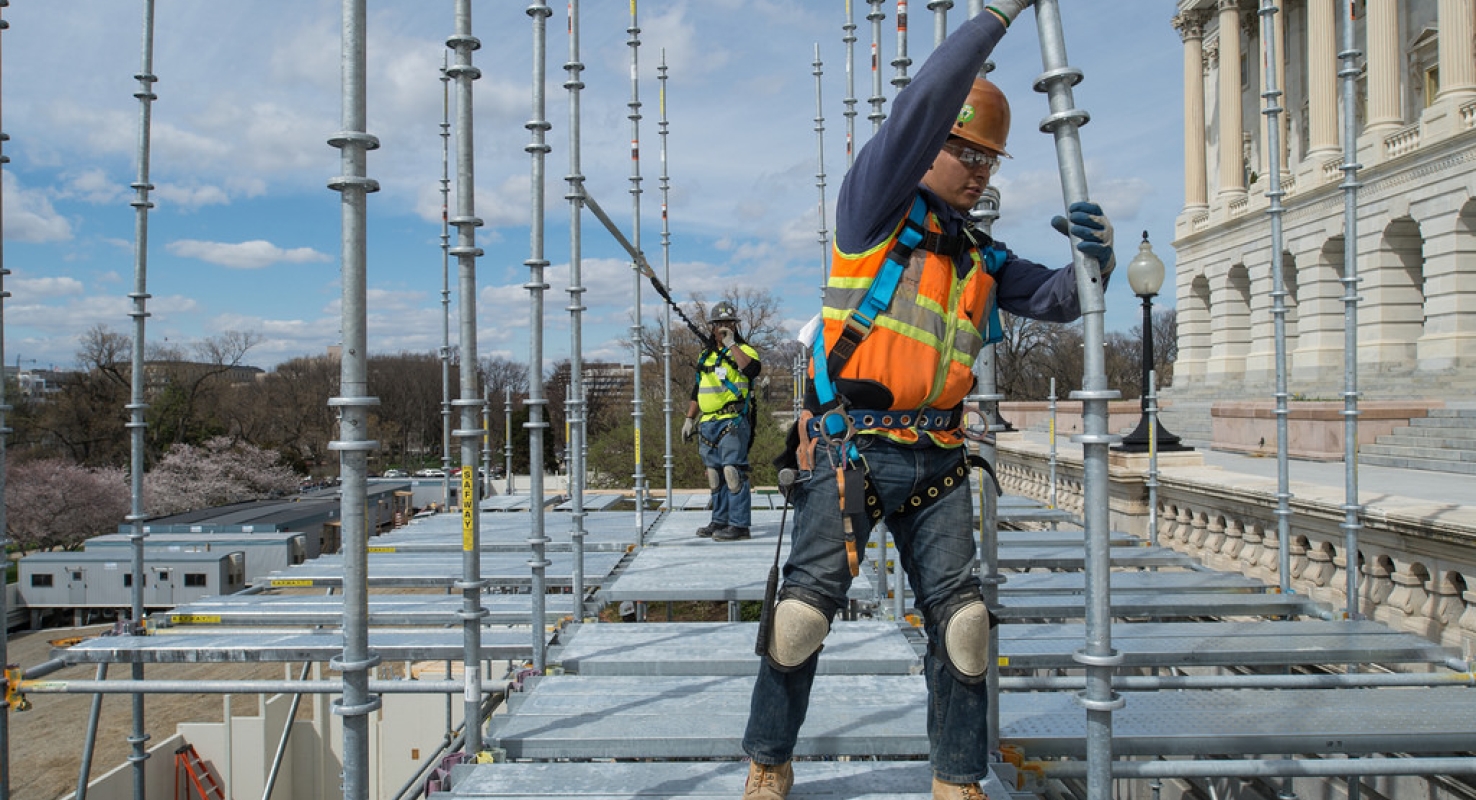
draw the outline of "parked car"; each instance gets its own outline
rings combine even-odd
[[[408,473],[406,471],[398,469],[390,469],[383,472],[383,477],[388,478],[403,478],[408,477]]]
[[[439,469],[426,468],[416,471],[415,476],[422,478],[441,478],[446,476],[444,472]]]

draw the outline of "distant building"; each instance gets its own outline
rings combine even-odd
[[[1277,86],[1281,90],[1280,153],[1284,248],[1278,260],[1271,255],[1267,132],[1261,3],[1250,0],[1179,0],[1173,21],[1184,43],[1185,203],[1175,227],[1178,352],[1169,399],[1181,406],[1238,398],[1271,398],[1275,388],[1273,261],[1285,280],[1287,362],[1291,394],[1338,400],[1344,384],[1344,201],[1341,28],[1348,4],[1332,0],[1282,0],[1273,19]],[[1357,317],[1359,389],[1368,398],[1468,399],[1476,387],[1476,109],[1476,14],[1469,0],[1367,0],[1355,25],[1358,76],[1354,111],[1357,131]]]

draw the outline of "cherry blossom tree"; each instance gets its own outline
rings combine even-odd
[[[164,515],[246,501],[283,496],[297,491],[301,477],[282,461],[278,452],[258,448],[250,444],[234,442],[229,437],[215,437],[199,445],[175,444],[145,477],[145,511],[151,515]]]
[[[8,463],[5,498],[9,536],[24,554],[31,550],[78,549],[89,537],[117,531],[131,507],[129,487],[125,471],[114,468],[91,468],[54,458]]]

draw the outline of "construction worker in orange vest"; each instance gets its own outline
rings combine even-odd
[[[1081,316],[1074,265],[1054,270],[1024,259],[972,226],[969,215],[1006,152],[1009,104],[997,86],[976,76],[1011,21],[1034,0],[997,0],[945,40],[896,98],[892,113],[858,155],[839,192],[832,263],[819,323],[811,323],[811,381],[793,436],[795,531],[766,642],[742,746],[752,761],[744,795],[747,800],[784,800],[795,779],[791,762],[823,642],[835,615],[844,605],[873,524],[886,520],[927,632],[928,729],[934,800],[986,800],[979,782],[988,775],[986,683],[992,617],[973,571],[972,502],[966,487],[970,471],[962,425],[963,402],[974,386],[973,361],[984,345],[998,337],[997,309],[1038,320],[1068,322]],[[1104,278],[1114,267],[1111,225],[1095,203],[1075,203],[1052,225],[1074,236]]]

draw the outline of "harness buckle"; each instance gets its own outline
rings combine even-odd
[[[855,429],[852,419],[843,407],[838,406],[822,413],[818,419],[818,433],[820,438],[827,446],[840,449],[848,445],[855,434]],[[843,428],[838,433],[831,433],[829,421],[837,416],[842,423]]]

